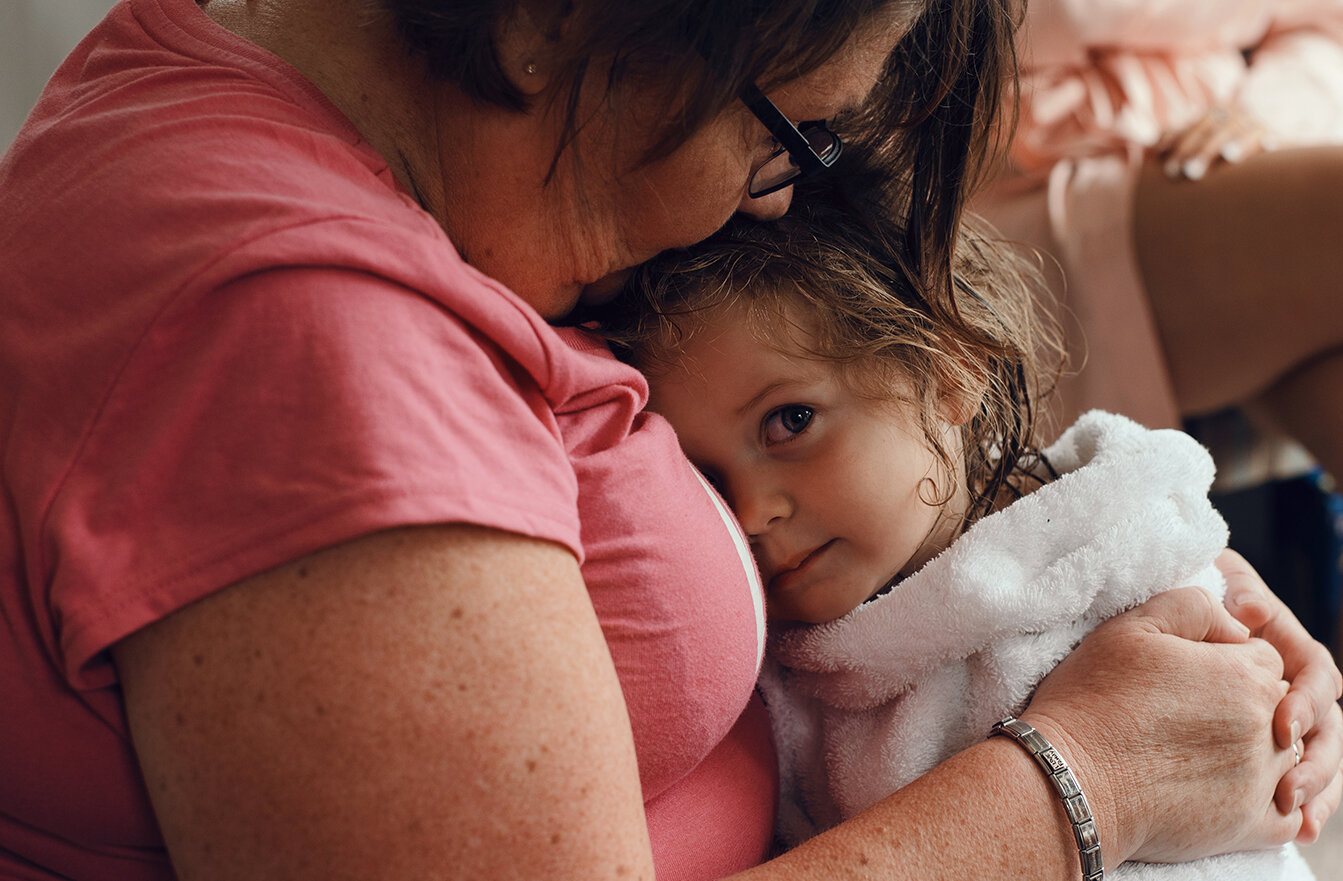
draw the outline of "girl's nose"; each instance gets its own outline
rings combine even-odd
[[[773,220],[783,216],[787,211],[791,203],[793,188],[789,186],[782,189],[758,198],[753,198],[748,194],[744,195],[738,207],[738,211],[759,220]]]
[[[764,534],[784,521],[792,514],[793,504],[785,492],[756,485],[734,487],[731,496],[731,505],[748,537],[753,538]]]

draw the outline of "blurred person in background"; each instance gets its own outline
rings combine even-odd
[[[1343,8],[1341,0],[1033,0],[1019,37],[1022,73],[1020,115],[1006,168],[973,205],[1007,237],[1038,246],[1070,321],[1073,378],[1063,381],[1057,405],[1060,427],[1091,406],[1120,412],[1154,427],[1178,425],[1180,418],[1239,405],[1266,417],[1300,442],[1333,474],[1343,473],[1343,279],[1337,248],[1343,232]]]

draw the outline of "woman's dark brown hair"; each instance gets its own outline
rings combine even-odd
[[[910,269],[929,291],[950,295],[949,254],[963,205],[985,162],[1004,93],[1016,79],[1012,43],[1016,0],[578,0],[492,0],[372,0],[390,11],[410,49],[424,58],[431,76],[455,83],[476,100],[522,110],[528,103],[501,68],[493,42],[500,22],[523,9],[545,30],[564,35],[554,43],[563,54],[547,59],[567,89],[567,144],[582,124],[576,113],[579,91],[588,76],[604,77],[609,100],[618,103],[628,82],[660,83],[666,96],[663,133],[646,157],[649,161],[666,155],[737,99],[745,82],[757,82],[765,89],[806,74],[830,59],[856,30],[882,15],[914,24],[888,61],[887,73],[861,119],[852,120],[844,134],[884,151],[905,174],[902,214],[908,218]]]

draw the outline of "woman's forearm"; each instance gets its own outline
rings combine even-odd
[[[1063,807],[1041,770],[1024,750],[1005,739],[993,738],[962,752],[868,810],[762,866],[736,877],[742,881],[879,879],[894,881],[971,877],[1018,877],[1049,881],[1079,878],[1078,850]]]
[[[1186,588],[1164,594],[1098,627],[1042,682],[1023,718],[1042,732],[1071,766],[1093,810],[1107,869],[1129,859],[1177,861],[1286,843],[1301,830],[1301,812],[1266,811],[1276,786],[1294,762],[1293,753],[1274,744],[1270,733],[1275,711],[1285,689],[1281,656],[1266,642],[1255,639],[1204,591]],[[1017,745],[995,737],[962,752],[871,809],[745,876],[752,879],[849,878],[915,879],[992,876],[1074,879],[1081,875],[1077,846],[1061,803],[1033,758]]]

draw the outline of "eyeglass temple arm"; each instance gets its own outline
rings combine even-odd
[[[808,140],[787,117],[783,115],[753,82],[747,82],[742,87],[740,98],[747,107],[786,150],[798,167],[812,173],[828,166],[816,153]]]

